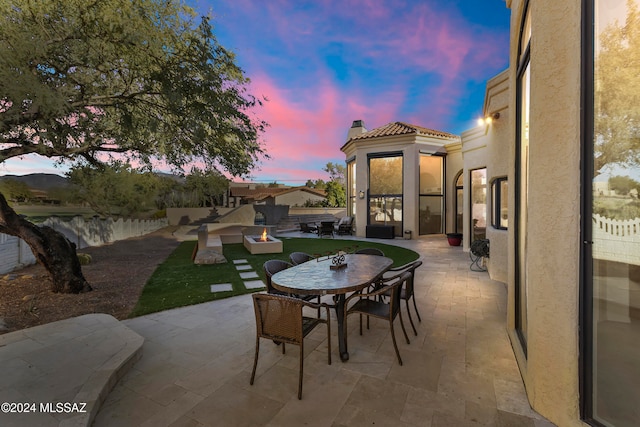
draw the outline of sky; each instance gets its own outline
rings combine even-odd
[[[457,134],[474,127],[481,116],[487,80],[508,67],[509,23],[510,11],[502,0],[185,0],[201,14],[210,14],[218,42],[236,55],[236,61],[250,80],[250,93],[268,100],[253,112],[270,125],[260,138],[270,158],[261,160],[250,176],[253,181],[303,185],[309,179],[329,179],[323,169],[328,162],[344,164],[344,154],[340,151],[353,120],[363,120],[368,130],[398,121]],[[67,169],[63,167],[53,168],[51,162],[33,155],[18,159],[12,159],[0,165],[0,175],[39,172],[63,174]]]

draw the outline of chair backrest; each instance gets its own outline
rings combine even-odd
[[[271,277],[278,272],[293,266],[291,264],[283,260],[273,259],[265,262],[263,266],[266,278],[267,291],[272,294],[275,290],[272,285]]]
[[[381,250],[377,248],[363,248],[358,250],[357,251],[356,249],[355,254],[364,254],[371,255],[384,256],[384,252]]]
[[[340,226],[347,226],[351,225],[353,221],[353,217],[351,216],[346,216],[341,218],[338,224]]]
[[[292,252],[289,257],[293,265],[298,265],[313,259],[313,258],[310,254],[303,252]]]
[[[390,312],[391,320],[393,320],[399,312],[400,308],[400,300],[401,292],[400,294],[401,287],[411,279],[412,273],[405,271],[399,277],[397,276],[390,278],[381,280],[382,285],[387,287],[387,290],[391,291],[390,302],[391,308]]]
[[[405,272],[410,273],[410,277],[406,282],[405,291],[408,297],[413,295],[414,291],[414,285],[415,271],[418,267],[422,265],[422,261],[414,261],[403,267],[407,267],[402,271]]]
[[[302,343],[303,337],[302,301],[292,297],[261,293],[253,293],[253,298],[256,321],[256,326],[257,336],[282,342],[296,344]]]
[[[334,222],[324,221],[322,221],[319,230],[320,235],[327,234],[333,234],[334,230]]]

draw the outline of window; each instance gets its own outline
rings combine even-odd
[[[487,191],[486,168],[470,170],[471,183],[470,190],[471,204],[471,218],[472,242],[478,239],[482,239],[486,238],[487,208]]]
[[[530,49],[532,33],[530,15],[527,1],[521,26],[517,71],[516,92],[516,140],[514,212],[515,216],[513,223],[515,227],[515,327],[525,355],[527,354],[527,267],[527,234],[529,167],[529,123],[530,101]]]
[[[588,30],[584,53],[585,111],[584,121],[583,206],[583,271],[582,320],[583,390],[583,414],[592,424],[616,427],[637,426],[639,418],[640,386],[640,271],[640,206],[638,194],[640,190],[640,127],[640,111],[638,107],[638,88],[640,84],[640,19],[640,0],[613,2],[609,0],[587,0],[584,26]]]
[[[457,176],[455,183],[455,210],[456,214],[455,227],[455,233],[463,233],[463,211],[464,205],[463,201],[464,197],[464,188],[463,181],[464,183],[463,171],[460,171]]]
[[[422,154],[420,154],[419,204],[419,235],[432,234],[440,234],[444,232],[444,194],[443,190],[444,172],[444,157],[439,155]]]
[[[369,213],[368,224],[373,225],[390,225],[394,226],[394,234],[397,236],[402,236],[403,202],[403,158],[401,153],[387,153],[389,154],[369,155]]]
[[[357,199],[356,178],[356,162],[354,158],[347,161],[347,203],[348,215],[355,217],[356,215],[356,203]]]
[[[508,229],[508,182],[506,177],[494,179],[491,188],[492,197],[491,222],[492,226],[497,229]]]

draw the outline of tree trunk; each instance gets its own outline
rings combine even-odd
[[[16,213],[8,204],[3,194],[0,192],[0,232],[18,237],[25,241],[31,249],[36,259],[48,272],[52,281],[52,291],[58,293],[79,293],[91,291],[91,287],[82,274],[81,266],[76,253],[76,246],[63,235],[49,227],[40,227],[26,220]]]

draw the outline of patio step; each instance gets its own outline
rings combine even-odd
[[[13,402],[23,401],[34,402],[37,408],[29,413],[0,414],[0,425],[33,425],[90,426],[101,405],[118,380],[129,370],[142,355],[143,338],[110,315],[102,314],[89,314],[0,335],[0,376],[3,380],[3,391],[4,401]],[[57,412],[55,404],[77,404],[72,413]],[[39,403],[55,405],[48,410]]]

